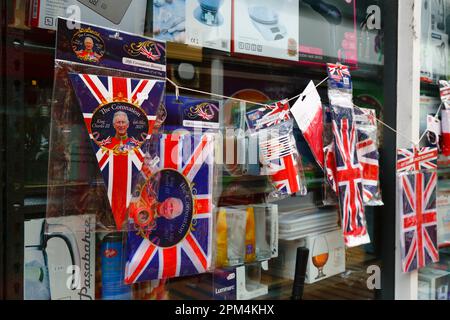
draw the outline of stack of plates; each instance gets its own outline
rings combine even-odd
[[[339,228],[338,219],[338,211],[334,208],[325,208],[327,209],[313,208],[315,209],[303,210],[295,209],[290,211],[280,210],[279,223],[279,239],[286,240],[295,240],[318,234],[335,230]]]

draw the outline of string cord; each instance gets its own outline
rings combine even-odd
[[[186,87],[180,86],[170,79],[166,77],[166,80],[174,86],[177,98],[178,99],[179,94],[179,90],[189,91],[200,94],[207,95],[224,99],[227,99],[248,104],[258,105],[259,106],[266,107],[269,105],[267,104],[241,99],[223,95],[215,93],[198,90]],[[421,136],[418,142],[413,141],[405,135],[401,133],[391,126],[379,119],[380,118],[375,117],[376,121],[399,136],[400,136],[410,142],[416,147],[420,145],[421,141],[425,138],[427,131]],[[285,101],[290,102],[301,97],[310,94],[304,92],[299,94],[288,99],[284,99],[277,102]],[[315,87],[317,88],[329,79],[328,75],[327,77],[320,81]],[[437,118],[442,108],[443,104],[441,104],[436,114],[435,118]],[[360,110],[364,109],[354,104],[352,105]]]

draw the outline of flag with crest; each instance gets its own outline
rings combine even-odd
[[[181,134],[165,134],[159,136],[155,153],[152,158],[159,159],[158,165],[149,170],[143,170],[146,174],[146,181],[137,191],[138,193],[130,206],[125,281],[128,284],[156,279],[163,279],[203,273],[209,269],[211,264],[212,242],[212,215],[213,205],[212,201],[214,172],[214,137],[209,134]]]
[[[165,85],[164,81],[143,79],[135,79],[119,77],[71,73],[70,78],[82,112],[84,120],[104,181],[117,229],[121,230],[126,219],[126,213],[137,176],[142,167],[144,156],[142,149],[151,136],[156,119],[157,112],[163,96]]]

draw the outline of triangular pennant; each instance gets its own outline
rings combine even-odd
[[[117,228],[120,230],[126,218],[126,212],[130,202],[132,192],[143,163],[144,158],[143,147],[149,140],[155,124],[157,112],[164,92],[165,82],[158,80],[136,79],[108,76],[101,76],[85,74],[69,74],[76,95],[78,99],[85,123],[104,179],[105,185]]]

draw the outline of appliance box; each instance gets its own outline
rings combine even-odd
[[[298,247],[305,247],[309,249],[309,253],[305,283],[310,284],[323,280],[341,273],[345,272],[345,246],[341,230],[336,230],[329,232],[320,234],[302,239],[291,241],[280,241],[279,245],[280,247],[278,259],[271,260],[270,269],[275,275],[293,280],[295,276],[296,254]],[[319,273],[318,268],[314,265],[313,261],[315,250],[315,245],[324,238],[328,249],[322,253],[329,255],[328,256],[323,267],[323,276],[318,277]]]
[[[418,300],[448,300],[449,286],[449,277],[450,273],[446,271],[429,268],[425,268],[419,272],[419,279]]]
[[[30,220],[25,222],[24,279],[24,299],[29,300],[49,300],[95,300],[95,215],[80,215],[54,218]]]
[[[231,48],[231,16],[232,1],[228,0],[186,0],[186,44],[230,52]]]
[[[56,30],[58,17],[66,18],[111,28],[118,30],[142,35],[144,31],[147,0],[134,1],[130,0],[100,0],[96,1],[86,0],[30,0],[29,23],[31,27],[37,27],[45,29]]]
[[[299,4],[299,0],[288,0],[284,1],[272,0],[261,1],[259,0],[235,0],[233,7],[233,52],[236,53],[253,55],[294,61],[298,61],[299,17],[298,12]]]

